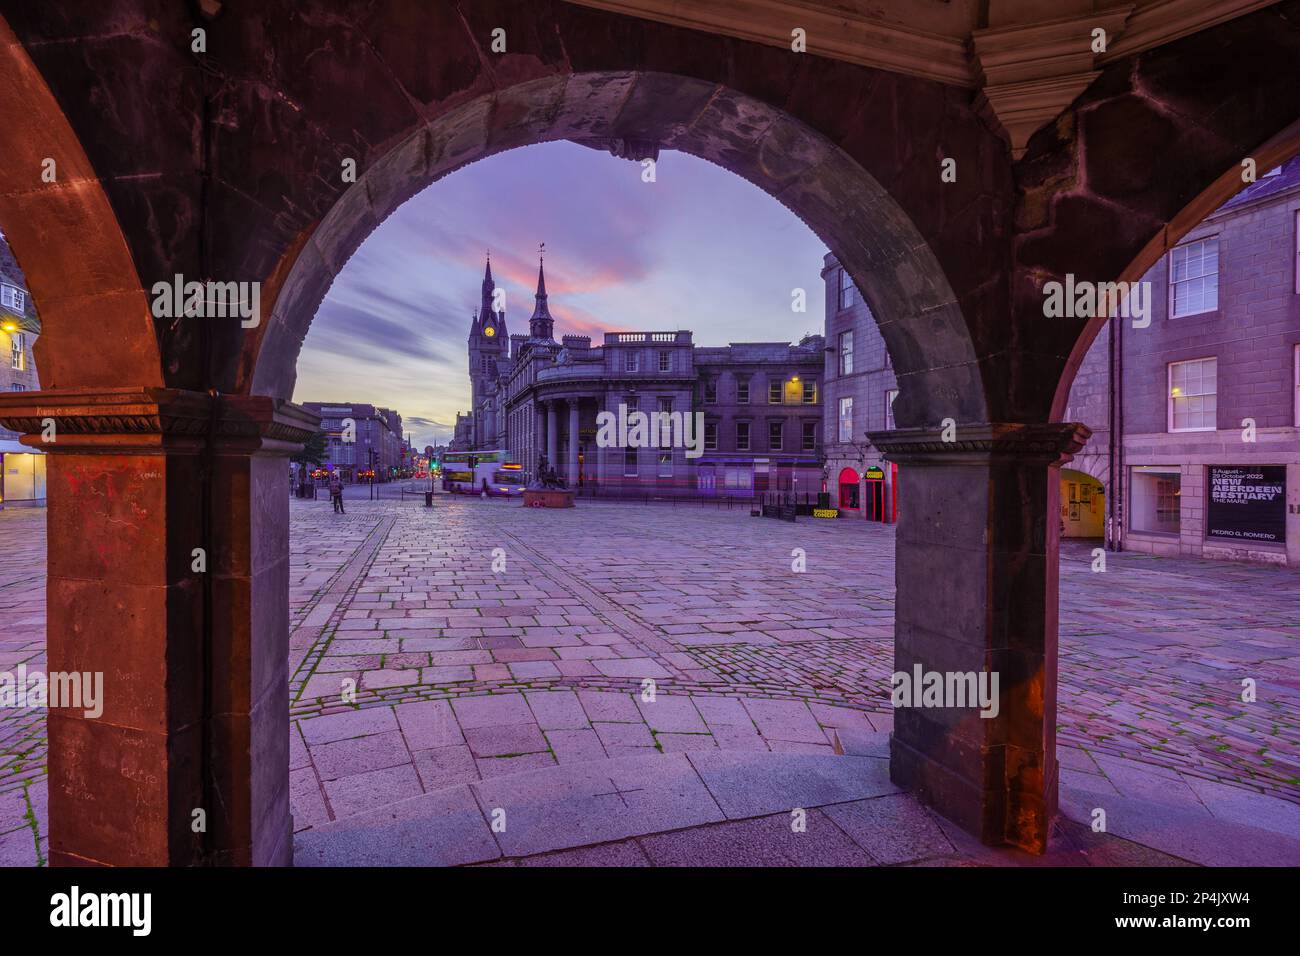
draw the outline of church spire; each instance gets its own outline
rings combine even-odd
[[[487,256],[484,278],[482,284],[482,295],[479,313],[479,317],[482,322],[486,322],[495,314],[494,303],[495,284],[492,276],[490,264],[490,251]]]
[[[535,297],[536,301],[535,309],[530,321],[530,336],[535,339],[551,339],[553,335],[553,319],[549,312],[544,273],[544,242],[539,246],[539,272],[537,289]]]

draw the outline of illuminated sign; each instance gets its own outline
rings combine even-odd
[[[818,518],[838,518],[838,509],[813,509],[812,512],[813,517]]]
[[[1285,542],[1286,520],[1285,506],[1286,486],[1286,466],[1256,466],[1228,467],[1210,466],[1209,471],[1209,493],[1207,513],[1207,535],[1212,537],[1271,542]]]
[[[884,477],[884,472],[879,466],[872,466],[867,468],[864,476],[866,480],[882,480]]]

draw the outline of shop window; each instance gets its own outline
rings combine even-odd
[[[1169,534],[1178,534],[1180,530],[1180,472],[1175,468],[1162,469],[1142,467],[1133,469],[1131,473],[1131,513],[1130,524],[1133,531]]]

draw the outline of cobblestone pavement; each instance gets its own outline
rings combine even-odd
[[[608,758],[714,749],[833,754],[869,753],[889,728],[888,677],[892,669],[893,531],[863,522],[802,520],[795,524],[751,518],[746,510],[588,502],[564,511],[523,509],[514,501],[440,498],[432,511],[413,501],[348,501],[348,515],[333,515],[327,500],[292,503],[291,774],[295,826],[301,830],[431,790],[512,773]],[[1061,569],[1060,737],[1063,790],[1124,793],[1153,781],[1184,790],[1195,805],[1252,791],[1300,804],[1300,628],[1295,611],[1300,575],[1293,570],[1110,554],[1106,573],[1092,573],[1090,545],[1067,541]],[[0,511],[0,669],[43,664],[43,511]],[[0,718],[0,862],[36,862],[32,828],[43,829],[43,727],[37,712],[10,711]],[[1257,701],[1240,701],[1245,677],[1256,682]]]

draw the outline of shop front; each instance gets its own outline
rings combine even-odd
[[[0,438],[0,507],[44,506],[46,497],[46,457],[42,454],[24,446],[15,440]]]
[[[886,523],[895,523],[897,519],[897,465],[892,463],[868,466],[864,474],[866,492],[865,499],[864,519]]]
[[[839,489],[839,508],[842,514],[846,512],[851,512],[855,515],[861,511],[861,498],[860,477],[857,471],[850,467],[844,467],[840,472],[838,481]]]

